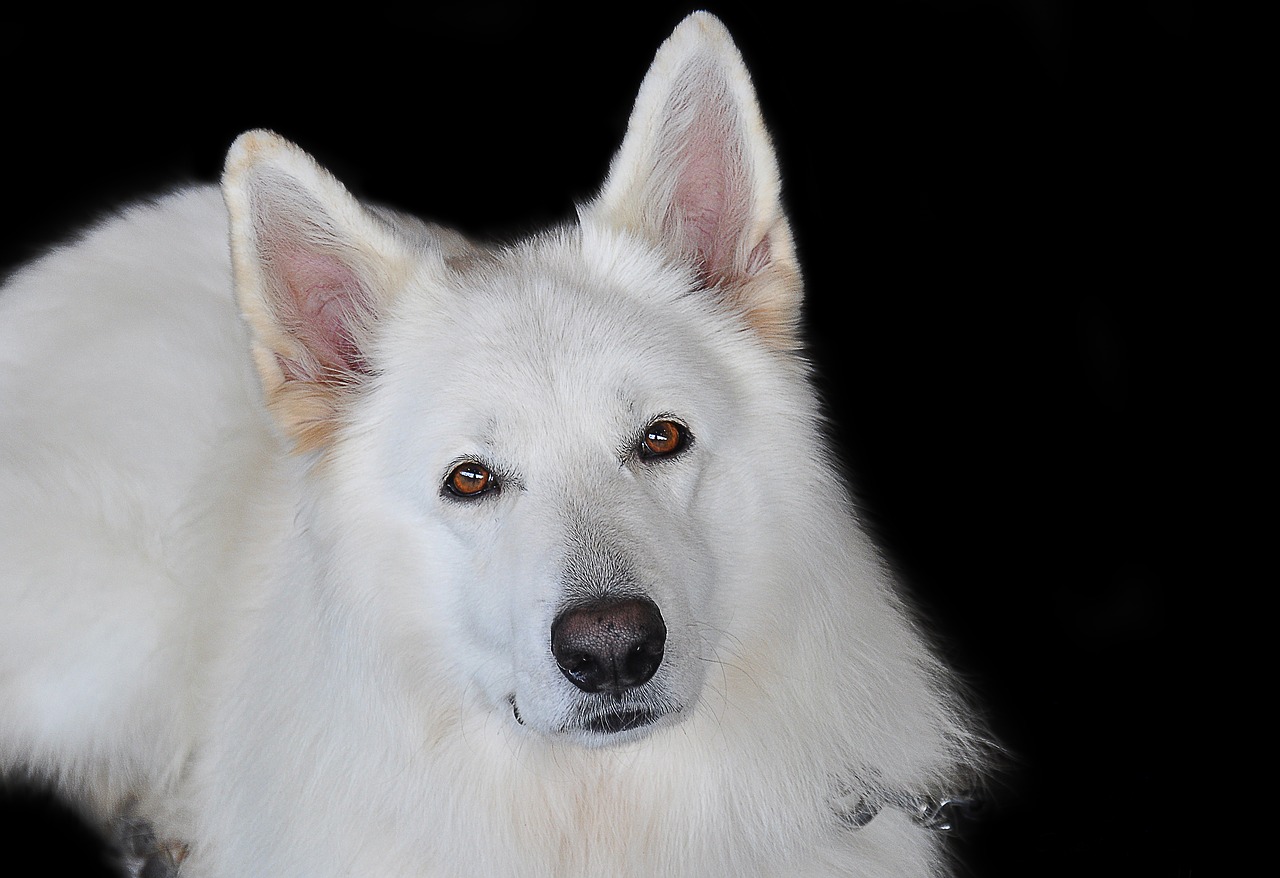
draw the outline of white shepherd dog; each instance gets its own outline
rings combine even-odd
[[[573,223],[513,246],[485,248],[446,230],[360,203],[298,148],[263,130],[243,134],[231,148],[221,188],[192,188],[126,211],[14,275],[0,296],[0,769],[8,779],[48,783],[122,838],[130,867],[199,878],[371,876],[928,876],[947,871],[933,808],[978,772],[982,747],[950,681],[904,610],[837,477],[797,334],[802,288],[771,146],[741,57],[715,18],[690,17],[658,51],[603,189]]]

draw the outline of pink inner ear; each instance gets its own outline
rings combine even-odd
[[[715,281],[732,266],[724,263],[732,258],[732,251],[722,239],[725,235],[724,218],[727,207],[727,170],[721,147],[703,136],[688,143],[682,156],[679,180],[674,195],[675,209],[687,247],[695,256],[705,278]]]
[[[733,109],[716,101],[727,97],[703,96],[693,111],[694,118],[684,130],[666,132],[664,138],[673,144],[675,183],[671,208],[678,221],[685,249],[694,255],[704,278],[712,284],[744,273],[746,266],[736,264],[740,245],[747,231],[752,208],[746,161]]]
[[[355,322],[367,311],[369,297],[355,272],[336,256],[304,249],[293,249],[278,256],[277,267],[289,300],[281,303],[286,311],[282,316],[287,327],[306,349],[323,374],[315,375],[301,363],[292,363],[285,369],[295,377],[317,379],[334,372],[367,372],[367,366],[355,339]]]

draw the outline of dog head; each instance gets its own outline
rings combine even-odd
[[[475,247],[454,234],[364,207],[299,149],[267,132],[248,132],[231,149],[224,178],[238,290],[267,404],[296,452],[325,461],[379,502],[360,503],[370,542],[378,547],[399,606],[442,642],[454,676],[513,724],[590,744],[628,740],[675,721],[697,703],[729,616],[724,592],[753,554],[738,525],[761,491],[737,463],[771,444],[779,415],[749,403],[779,370],[793,370],[801,283],[781,202],[776,164],[745,67],[721,24],[700,13],[687,19],[662,47],[642,85],[624,141],[599,196],[581,209],[578,223],[509,247]]]

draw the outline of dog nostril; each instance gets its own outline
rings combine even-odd
[[[567,609],[558,616],[551,628],[551,647],[561,671],[576,686],[584,692],[620,692],[643,685],[656,671],[664,656],[666,627],[658,607],[645,597],[621,600],[601,601]]]

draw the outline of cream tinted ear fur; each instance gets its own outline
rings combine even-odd
[[[640,90],[621,149],[613,161],[604,189],[584,213],[631,231],[691,262],[703,282],[740,308],[763,338],[778,348],[795,348],[802,286],[790,229],[782,208],[777,163],[744,62],[723,25],[709,14],[697,13],[686,18],[660,48]]]
[[[367,374],[365,355],[371,328],[395,291],[402,286],[413,263],[387,226],[367,212],[341,185],[300,149],[269,131],[250,131],[238,137],[227,156],[222,189],[230,214],[232,251],[239,304],[251,331],[255,361],[271,411],[301,451],[321,447],[328,443],[342,397]]]

